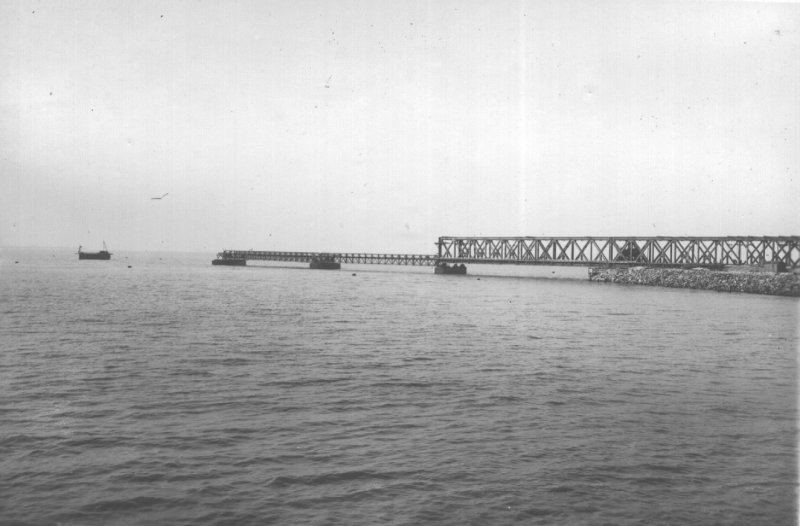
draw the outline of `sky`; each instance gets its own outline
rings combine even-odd
[[[78,247],[123,250],[210,252],[226,249],[433,253],[438,236],[657,236],[800,235],[800,3],[689,1],[322,0],[248,1],[44,1],[0,0],[0,246]]]

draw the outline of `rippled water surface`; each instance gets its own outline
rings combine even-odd
[[[0,524],[123,524],[795,524],[797,519],[797,403],[798,299],[591,283],[560,270],[470,268],[469,276],[434,276],[430,268],[348,267],[338,272],[285,267],[211,267],[211,255],[116,254],[111,262],[77,261],[69,250],[3,250],[0,265]]]

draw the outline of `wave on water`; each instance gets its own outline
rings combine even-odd
[[[0,348],[0,523],[9,524],[656,524],[793,524],[797,515],[797,299],[708,292],[592,286],[588,281],[483,275],[483,279],[450,279],[426,271],[337,273],[275,267],[211,267],[208,255],[134,255],[89,267],[66,253],[38,260],[22,253],[0,273]]]

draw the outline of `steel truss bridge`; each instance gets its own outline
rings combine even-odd
[[[584,237],[453,237],[445,236],[439,238],[437,260],[448,263],[472,263],[550,265],[607,266],[629,266],[633,265],[667,267],[721,267],[727,265],[761,265],[767,263],[782,263],[789,267],[800,267],[800,236],[758,237],[614,237],[606,238]]]

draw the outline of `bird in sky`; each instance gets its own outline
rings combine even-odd
[[[167,193],[166,193],[159,197],[151,197],[151,200],[160,200],[167,196],[169,194]]]

